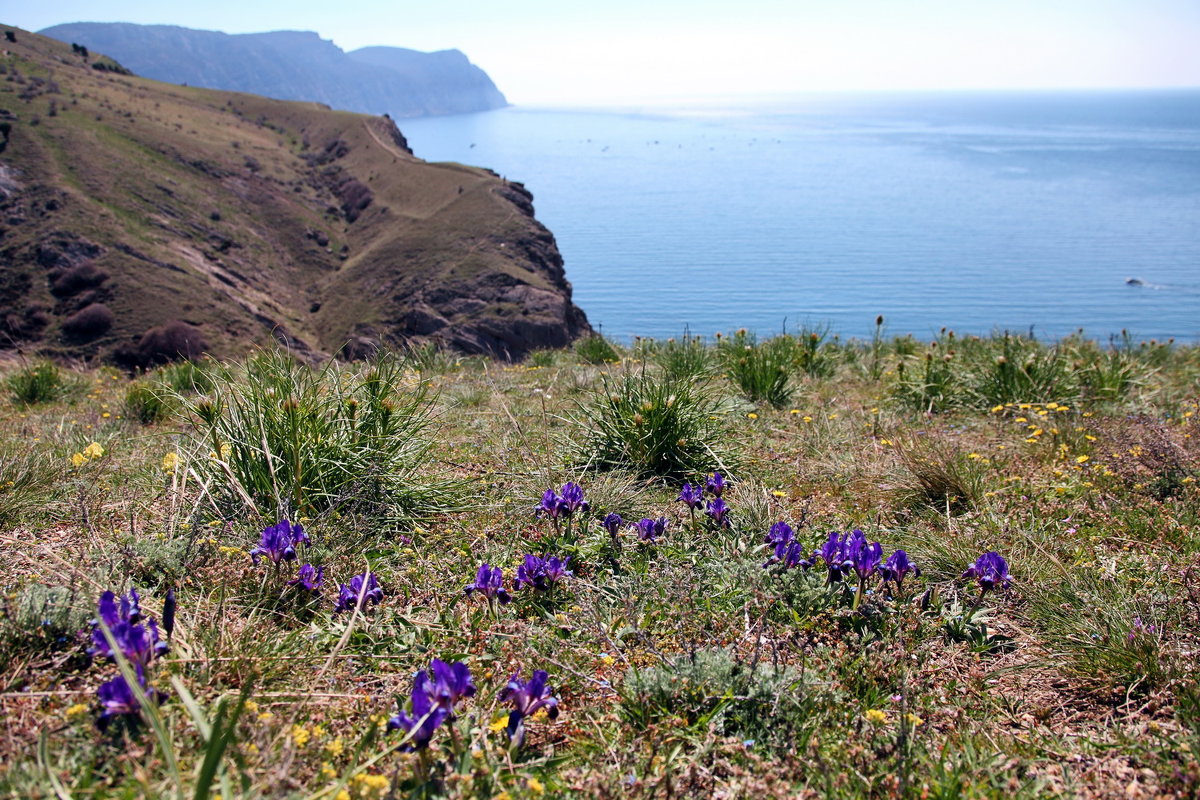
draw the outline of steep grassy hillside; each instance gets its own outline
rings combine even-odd
[[[462,350],[519,357],[531,348],[563,345],[589,328],[582,312],[573,305],[553,236],[534,219],[529,193],[487,171],[454,164],[428,164],[414,157],[392,120],[240,94],[168,85],[132,76],[110,59],[12,28],[14,37],[0,59],[0,333],[6,344],[48,354],[100,357],[137,365],[204,348],[225,355],[274,338],[302,353],[368,352],[378,344],[436,340]]]

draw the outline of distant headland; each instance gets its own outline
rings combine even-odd
[[[335,109],[398,117],[416,117],[478,112],[506,106],[508,102],[486,73],[456,49],[429,53],[396,47],[368,47],[346,52],[313,32],[293,31],[235,34],[165,25],[81,22],[56,25],[39,32],[44,35],[107,54],[138,75],[170,83],[255,94],[276,99],[321,102]]]

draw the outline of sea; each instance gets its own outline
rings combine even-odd
[[[1126,330],[1136,339],[1200,341],[1200,89],[1120,91],[818,94],[711,99],[637,108],[585,109],[511,107],[486,113],[402,121],[401,128],[418,158],[485,166],[533,192],[537,217],[555,234],[575,296],[596,329],[618,341],[749,330],[763,336],[809,329],[849,338],[869,336],[880,314],[888,334],[931,338],[944,327],[966,335],[1009,330],[1052,340],[1080,330],[1101,341]]]

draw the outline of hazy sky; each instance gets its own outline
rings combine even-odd
[[[921,88],[1026,88],[1200,86],[1200,0],[742,0],[736,3],[713,0],[461,0],[208,0],[201,2],[143,0],[0,0],[0,21],[33,30],[70,21],[119,21],[172,24],[237,33],[285,29],[313,30],[345,49],[384,44],[431,50],[457,47],[488,72],[512,103],[526,105],[580,105],[749,92]]]

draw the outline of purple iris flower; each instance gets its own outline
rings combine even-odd
[[[287,585],[292,586],[298,585],[311,592],[315,593],[319,592],[323,582],[323,566],[314,568],[310,563],[306,563],[299,568],[297,577],[287,582]]]
[[[921,574],[920,570],[909,558],[905,550],[896,550],[886,561],[880,569],[884,582],[895,581],[898,589],[901,587],[903,579],[910,573],[917,577]]]
[[[176,596],[173,588],[170,588],[165,596],[163,607],[163,628],[168,639],[173,632],[176,609]]]
[[[528,587],[536,590],[549,591],[561,578],[573,575],[567,568],[570,557],[563,559],[556,557],[540,557],[527,553],[522,564],[518,567],[514,583],[517,588]]]
[[[333,613],[354,609],[357,605],[361,593],[364,606],[378,603],[382,601],[384,595],[373,572],[368,572],[361,574],[355,575],[348,584],[340,584],[338,598]]]
[[[707,502],[705,514],[716,524],[720,527],[728,528],[730,526],[729,513],[729,509],[721,497],[715,499]]]
[[[847,563],[846,544],[846,537],[836,532],[831,532],[826,541],[816,553],[826,564],[828,570],[830,583],[838,582],[849,569],[851,565]]]
[[[283,519],[276,525],[267,527],[262,531],[259,545],[250,551],[252,562],[257,565],[261,556],[265,556],[273,563],[277,565],[282,561],[291,561],[297,559],[296,549],[299,544],[309,544],[310,540],[300,524],[292,525],[287,519]]]
[[[403,711],[390,718],[387,724],[388,730],[400,730],[411,738],[400,748],[406,751],[419,750],[427,747],[435,731],[450,714],[450,710],[436,702],[431,680],[425,671],[421,671],[416,674],[411,697],[411,716]]]
[[[617,537],[619,529],[623,526],[624,521],[620,515],[613,511],[605,516],[601,524],[604,529],[613,537]]]
[[[556,519],[561,515],[560,504],[561,500],[553,488],[546,490],[540,502],[535,508],[535,515],[539,517],[545,516],[551,519]]]
[[[785,545],[783,553],[779,556],[779,560],[783,563],[785,569],[800,567],[806,570],[811,566],[811,560],[805,558],[804,550],[798,541],[791,541]]]
[[[512,702],[513,710],[510,714],[507,730],[511,739],[519,739],[523,737],[523,720],[544,707],[552,720],[558,716],[558,700],[552,696],[550,688],[547,684],[548,674],[545,670],[535,670],[528,682],[520,681],[519,673],[514,675],[499,695],[500,702]]]
[[[722,474],[718,472],[714,472],[714,474],[707,480],[705,488],[711,494],[718,498],[722,496],[725,484]]]
[[[703,505],[703,488],[698,484],[694,486],[689,483],[685,483],[677,499],[680,502],[684,503],[689,509],[693,511],[699,508]]]
[[[507,604],[511,599],[510,595],[503,587],[503,570],[499,567],[492,567],[485,561],[479,568],[474,583],[467,585],[464,590],[468,596],[473,592],[477,591],[486,598],[490,604],[497,598],[501,604]]]
[[[766,537],[765,542],[770,545],[777,547],[780,544],[786,544],[790,542],[794,539],[794,531],[786,522],[781,521],[772,525]]]
[[[845,550],[846,560],[851,568],[857,573],[860,583],[863,583],[878,570],[882,559],[882,545],[878,542],[868,543],[865,534],[860,529],[855,529],[848,536],[845,543]]]
[[[762,566],[766,568],[773,564],[783,561],[789,547],[794,541],[794,531],[786,522],[780,521],[772,526],[765,539],[765,543],[771,546],[773,550],[773,554]]]
[[[128,660],[138,667],[148,665],[151,659],[164,653],[168,648],[167,643],[160,639],[157,626],[153,620],[141,625],[141,615],[137,593],[132,588],[128,595],[120,597],[119,603],[116,594],[108,590],[102,594],[98,603],[98,618],[92,622],[93,647],[88,651],[92,656],[115,659],[113,650],[101,626],[107,627],[117,647]]]
[[[633,525],[637,529],[639,541],[655,543],[659,537],[664,534],[667,524],[667,520],[663,517],[656,519],[644,518]]]
[[[425,685],[436,705],[452,712],[455,705],[460,699],[472,696],[477,692],[467,665],[461,662],[447,663],[439,659],[432,659],[430,671],[433,680],[427,681]]]
[[[561,488],[561,504],[564,516],[569,516],[578,510],[585,512],[589,510],[590,505],[584,498],[584,493],[582,487],[572,482],[568,482]]]
[[[136,696],[123,675],[118,676],[100,685],[97,693],[102,709],[97,721],[98,726],[102,731],[117,717],[139,713],[140,705]],[[143,670],[140,665],[135,665],[137,681],[148,700],[157,704],[161,699],[161,693],[147,685]]]
[[[1011,584],[1007,562],[995,550],[983,554],[962,574],[961,578],[972,578],[977,580],[982,594],[997,587],[1006,588]]]
[[[562,495],[557,494],[553,489],[547,489],[540,502],[535,508],[535,515],[539,516],[545,516],[553,520],[563,517],[569,517],[577,510],[588,511],[591,505],[584,499],[583,489],[578,485],[572,482],[568,482],[561,487]]]

